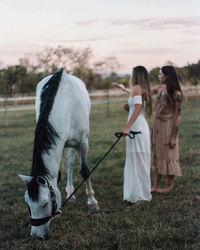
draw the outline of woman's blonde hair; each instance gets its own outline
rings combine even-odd
[[[146,101],[146,111],[149,117],[151,116],[152,112],[152,101],[149,82],[148,75],[148,73],[145,67],[141,66],[138,66],[133,68],[132,75],[130,80],[130,84],[131,86],[138,85],[142,88],[142,100],[143,102]]]

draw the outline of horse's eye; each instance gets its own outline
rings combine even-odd
[[[46,183],[45,179],[39,176],[38,175],[37,180],[38,184],[45,185]]]

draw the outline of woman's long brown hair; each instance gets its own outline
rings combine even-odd
[[[171,106],[172,106],[173,110],[175,109],[175,100],[174,95],[175,91],[179,91],[181,92],[182,100],[183,98],[183,93],[180,86],[177,75],[175,68],[172,66],[163,66],[161,69],[162,72],[166,77],[165,83],[169,98],[168,101]]]
[[[142,89],[142,100],[145,101],[146,101],[146,111],[149,117],[151,116],[152,112],[152,101],[149,82],[148,75],[148,73],[145,67],[142,66],[138,66],[133,68],[132,76],[130,81],[131,85],[140,85]]]

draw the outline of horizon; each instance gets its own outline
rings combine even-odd
[[[169,61],[179,68],[190,64],[197,63],[200,59],[200,18],[199,14],[200,6],[200,1],[196,0],[187,1],[187,0],[162,1],[156,0],[125,0],[123,3],[118,0],[103,1],[81,0],[77,0],[73,2],[64,0],[55,1],[53,0],[32,0],[26,1],[0,0],[0,26],[1,30],[0,47],[0,59],[1,65],[14,65],[18,63],[20,58],[24,57],[28,54],[35,54],[41,51],[47,47],[56,47],[60,45],[64,47],[72,47],[79,49],[90,47],[94,55],[95,61],[103,60],[108,57],[115,57],[121,66],[116,73],[123,74],[130,74],[132,67],[139,65],[145,66],[148,70],[165,65]]]

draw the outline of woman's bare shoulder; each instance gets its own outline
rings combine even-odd
[[[142,89],[140,85],[134,85],[131,90],[131,96],[133,96],[140,95],[141,97],[142,93]]]

